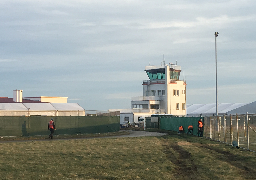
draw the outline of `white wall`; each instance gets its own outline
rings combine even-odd
[[[127,122],[126,120],[125,122],[125,117],[128,117],[129,119],[129,121],[130,123],[134,123],[134,117],[133,113],[120,113],[120,124],[126,124]]]
[[[167,101],[168,101],[170,106],[168,108],[170,113],[168,114],[177,115],[186,115],[186,107],[185,105],[185,110],[182,109],[182,103],[186,103],[186,94],[181,93],[185,90],[186,86],[186,84],[182,81],[175,81],[175,83],[172,83],[168,84],[169,88],[168,87],[169,92],[168,90],[169,95]],[[179,95],[174,95],[174,91],[175,89],[177,94],[177,90],[179,91]],[[176,109],[176,104],[179,103],[179,110]]]

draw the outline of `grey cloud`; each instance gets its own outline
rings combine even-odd
[[[3,86],[0,91],[0,96],[5,96],[14,89],[21,88],[28,93],[27,96],[40,95],[68,96],[72,99],[78,99],[79,103],[87,109],[99,109],[130,108],[130,101],[125,96],[129,94],[142,94],[141,81],[147,78],[143,68],[149,64],[160,65],[164,53],[166,62],[177,62],[181,65],[184,76],[187,81],[187,99],[189,103],[200,101],[199,103],[215,101],[214,94],[215,81],[214,31],[221,33],[217,39],[218,49],[220,94],[222,102],[230,102],[239,95],[235,92],[227,94],[221,87],[234,87],[242,81],[253,84],[254,75],[250,71],[255,65],[255,59],[256,55],[254,51],[255,43],[255,2],[251,0],[243,1],[236,0],[214,1],[191,0],[171,1],[162,0],[122,1],[115,0],[107,1],[98,0],[84,1],[80,0],[68,1],[35,1],[23,0],[11,2],[4,0],[0,2],[0,66]],[[204,91],[203,95],[196,93],[198,86]],[[244,94],[243,98],[246,102],[252,95]],[[242,66],[240,71],[236,72],[237,67],[235,65]],[[109,98],[113,96],[113,102]]]

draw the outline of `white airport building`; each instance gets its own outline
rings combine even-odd
[[[153,114],[170,114],[178,116],[186,116],[186,83],[184,80],[180,80],[181,67],[176,64],[167,64],[166,65],[164,61],[160,66],[155,66],[151,65],[145,67],[145,71],[149,79],[148,80],[144,80],[142,84],[143,88],[143,95],[139,97],[133,97],[131,101],[131,110],[124,112],[121,111],[120,116],[120,123],[122,124],[129,121],[130,122],[138,123],[139,120],[145,119],[145,117],[149,117]],[[133,119],[130,118],[133,117]]]
[[[29,97],[24,97],[22,96],[23,90],[14,90],[13,93],[13,98],[4,97],[0,97],[0,116],[85,116],[85,111],[79,104],[75,103],[67,103],[67,101],[68,97],[51,97],[47,96]]]

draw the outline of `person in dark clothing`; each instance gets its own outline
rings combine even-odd
[[[50,132],[49,138],[53,139],[53,134],[55,129],[56,131],[55,125],[53,119],[51,119],[48,124],[48,130],[50,130],[51,134]]]
[[[193,135],[193,126],[191,125],[188,126],[188,130],[187,134],[189,134]]]
[[[198,137],[203,137],[203,123],[201,118],[198,122]]]

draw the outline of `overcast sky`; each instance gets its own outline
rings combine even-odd
[[[218,65],[218,95],[219,103],[230,103],[239,102],[248,103],[256,100],[256,83],[255,79],[256,55],[256,1],[250,0],[156,0],[48,0],[0,0],[0,75],[1,81],[0,96],[13,97],[13,89],[23,89],[23,96],[59,96],[68,97],[68,103],[78,103],[86,110],[94,109],[101,110],[130,108],[131,97],[142,96],[142,81],[148,79],[144,70],[147,65],[161,65],[164,53],[166,63],[173,63],[178,62],[182,69],[181,76],[187,83],[187,103],[215,103],[215,78],[216,73],[215,58],[215,39],[214,32],[219,31],[217,39]]]

